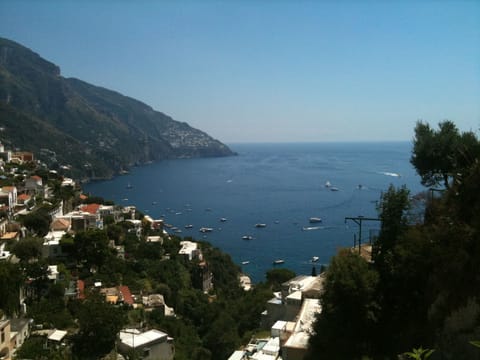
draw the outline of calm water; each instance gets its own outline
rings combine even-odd
[[[83,190],[124,205],[135,205],[140,210],[154,218],[161,218],[182,230],[181,236],[191,236],[197,239],[205,239],[229,254],[255,282],[261,281],[275,259],[285,259],[284,266],[300,274],[310,274],[312,267],[311,256],[318,256],[317,271],[321,263],[326,264],[339,247],[352,246],[354,234],[358,233],[358,227],[351,221],[345,222],[345,217],[365,216],[377,217],[375,203],[391,183],[397,186],[406,184],[413,194],[423,190],[419,178],[410,164],[411,143],[331,143],[299,144],[234,144],[230,147],[240,155],[235,157],[200,159],[170,160],[133,169],[130,174],[108,181],[86,184]],[[373,230],[378,229],[378,222],[365,223],[362,232],[364,239]],[[322,217],[322,224],[309,224],[309,217]],[[211,233],[203,234],[198,231],[201,226],[215,229]],[[301,228],[319,225],[318,229],[305,231]],[[265,228],[255,228],[256,223],[265,223]],[[253,240],[242,240],[243,235],[251,235]],[[185,229],[186,224],[194,225],[192,229]],[[325,186],[327,181],[331,183],[331,188]],[[226,218],[227,222],[221,222],[220,218]],[[332,192],[332,186],[339,190]],[[250,261],[245,266],[242,261]]]

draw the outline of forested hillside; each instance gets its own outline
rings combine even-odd
[[[30,50],[12,41],[0,37],[0,125],[2,129],[0,140],[12,147],[35,152],[51,169],[63,165],[72,165],[74,177],[109,177],[133,165],[168,158],[226,156],[234,154],[227,146],[185,123],[181,123],[141,102],[110,90],[92,85],[77,79],[61,77],[59,67],[49,62]],[[48,150],[40,153],[40,149]]]
[[[325,291],[322,297],[322,312],[318,317],[315,328],[316,334],[311,338],[309,359],[327,358],[332,359],[397,359],[399,354],[411,352],[403,358],[413,358],[413,348],[417,353],[417,359],[480,359],[480,349],[470,342],[480,340],[480,162],[480,143],[473,132],[461,133],[451,121],[440,122],[438,131],[421,122],[417,123],[411,161],[422,179],[422,183],[432,188],[425,196],[425,215],[423,220],[414,222],[410,216],[412,194],[404,187],[399,188],[391,187],[382,195],[378,210],[382,222],[380,234],[373,246],[372,262],[368,262],[355,253],[345,250],[334,257],[328,270]],[[433,353],[423,349],[434,349]]]

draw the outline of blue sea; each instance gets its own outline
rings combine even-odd
[[[239,156],[218,158],[170,160],[133,168],[129,174],[111,180],[84,184],[84,191],[124,205],[134,205],[141,211],[156,219],[160,218],[183,231],[177,235],[208,241],[229,254],[255,282],[263,281],[267,270],[275,266],[288,268],[299,274],[310,274],[314,265],[318,271],[321,264],[327,264],[340,247],[353,246],[354,236],[358,236],[359,226],[345,217],[378,217],[376,206],[382,192],[392,184],[398,187],[405,184],[413,195],[424,190],[410,162],[412,144],[408,142],[377,143],[300,143],[278,144],[230,144]],[[366,239],[380,227],[378,221],[365,221],[362,227],[362,239]],[[309,224],[310,217],[321,217],[322,223]],[[201,233],[200,227],[212,228],[213,232]],[[280,265],[272,265],[277,258],[285,261]],[[320,258],[314,264],[311,260],[313,256]],[[242,236],[251,236],[252,240],[243,240]],[[267,225],[261,228],[254,226],[259,223]],[[184,228],[188,224],[193,225],[191,229]]]

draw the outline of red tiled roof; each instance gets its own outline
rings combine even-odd
[[[50,227],[52,229],[62,229],[67,230],[70,226],[70,221],[66,219],[60,218],[58,219],[53,220]]]
[[[79,197],[81,200],[84,200],[88,198],[88,196],[84,194],[80,194]]]
[[[83,206],[81,209],[82,211],[87,212],[91,214],[95,214],[97,213],[100,206],[99,204],[90,204]]]
[[[38,181],[43,179],[41,177],[37,175],[33,175],[32,177],[31,175],[31,179]]]
[[[131,293],[128,287],[129,286],[121,286],[120,285],[119,290],[122,294],[124,303],[131,305],[135,304]]]
[[[77,280],[78,296],[77,294],[78,299],[85,299],[85,293],[84,295],[85,286],[85,282],[82,280]]]
[[[31,198],[32,197],[27,194],[20,194],[19,196],[18,194],[17,200],[27,200]]]

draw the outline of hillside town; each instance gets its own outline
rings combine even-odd
[[[205,243],[175,237],[163,221],[140,213],[133,205],[122,206],[82,192],[80,185],[66,175],[69,166],[62,166],[63,173],[46,168],[31,152],[11,151],[0,145],[0,215],[0,310],[0,359],[45,358],[166,359],[183,358],[176,350],[182,340],[160,324],[168,318],[187,321],[185,309],[179,309],[188,299],[173,298],[174,284],[182,281],[174,277],[188,276],[186,283],[205,296],[207,306],[213,307],[220,302],[222,279],[214,260],[210,261],[204,252],[214,253]],[[272,292],[273,287],[261,295],[260,305],[263,309],[254,322],[244,326],[254,331],[247,332],[243,342],[236,341],[228,345],[222,355],[214,355],[210,358],[249,359],[302,359],[306,353],[315,316],[320,310],[319,300],[324,276],[299,276],[277,284],[277,291]],[[189,270],[187,275],[174,271],[155,287],[149,277],[114,269],[127,265],[132,267],[144,257],[149,258],[156,264],[171,264],[172,260],[179,261]],[[247,275],[235,270],[236,286],[244,293],[257,290]],[[92,334],[96,337],[105,336],[110,341],[99,349],[81,348]],[[121,309],[122,314],[113,319],[100,310]],[[98,330],[104,321],[115,324],[108,334]],[[77,308],[88,304],[90,313],[85,314]],[[98,323],[87,318],[98,310]],[[150,317],[159,317],[163,320],[156,323]]]

